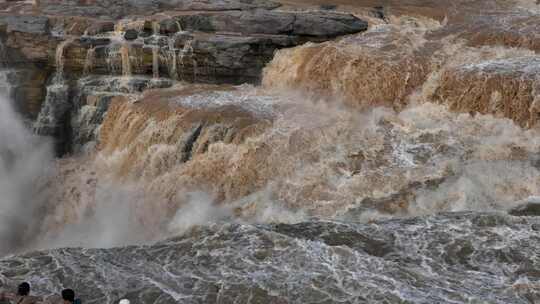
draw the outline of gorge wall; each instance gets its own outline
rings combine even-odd
[[[48,293],[65,286],[74,286],[88,303],[115,303],[124,296],[136,303],[369,303],[383,302],[446,303],[488,301],[492,303],[533,303],[539,298],[538,279],[538,198],[540,194],[540,5],[534,0],[460,0],[447,3],[435,0],[281,0],[158,0],[40,0],[0,2],[0,90],[7,98],[0,98],[0,256],[0,285],[14,287],[20,280],[30,280],[38,293]],[[72,274],[84,271],[84,279]]]

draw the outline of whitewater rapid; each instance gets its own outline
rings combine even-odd
[[[296,224],[270,224],[247,225],[225,223],[199,227],[177,237],[146,246],[131,246],[109,249],[58,249],[8,257],[0,260],[0,283],[10,286],[23,279],[33,281],[36,294],[48,294],[55,291],[58,286],[72,286],[87,303],[117,303],[119,299],[127,298],[136,303],[421,303],[533,303],[539,298],[537,269],[540,265],[537,254],[540,244],[537,236],[540,225],[539,217],[515,217],[500,213],[457,212],[406,219],[396,219],[364,224],[352,222],[319,221],[315,220]]]
[[[65,287],[74,288],[85,303],[116,303],[125,297],[134,303],[540,303],[540,221],[538,210],[540,199],[540,59],[534,43],[537,6],[530,1],[519,1],[518,5],[488,0],[486,11],[474,1],[461,1],[465,15],[451,11],[442,18],[400,15],[388,16],[382,7],[377,18],[369,14],[370,26],[367,31],[320,43],[309,43],[279,50],[263,72],[260,85],[203,84],[180,81],[186,77],[196,82],[201,71],[207,73],[195,38],[176,46],[175,39],[187,32],[162,32],[156,20],[118,19],[113,31],[78,37],[65,36],[51,55],[56,69],[43,87],[44,99],[35,117],[23,116],[12,89],[17,86],[8,68],[0,71],[0,148],[0,289],[13,289],[21,281],[31,281],[35,295],[52,294]],[[506,27],[522,19],[534,26],[519,28],[519,39],[512,39],[512,28],[499,32],[505,44],[495,43],[485,25]],[[136,42],[123,39],[126,30],[140,31]],[[72,54],[77,53],[81,71],[73,71]],[[88,48],[85,43],[105,43],[110,44]]]
[[[23,238],[23,250],[52,248],[69,246],[106,247],[156,241],[189,230],[191,226],[219,221],[242,223],[300,222],[315,218],[368,222],[377,219],[409,217],[451,211],[506,211],[526,200],[540,195],[539,141],[538,130],[521,128],[508,119],[450,112],[447,107],[429,103],[413,104],[399,112],[384,107],[354,111],[326,101],[317,100],[298,92],[279,93],[251,86],[223,87],[180,85],[180,90],[189,90],[189,95],[174,95],[162,103],[146,101],[144,96],[112,100],[105,119],[97,129],[96,142],[89,144],[87,152],[55,160],[42,149],[31,149],[37,139],[18,121],[14,122],[17,132],[7,142],[20,139],[15,154],[22,157],[21,164],[31,165],[26,178],[10,180],[10,187],[17,186],[16,199],[42,211],[38,221],[33,221],[28,238]],[[101,109],[97,106],[86,106],[82,111],[88,119],[77,122],[81,127],[96,125],[92,115]],[[46,187],[46,191],[30,187],[37,180]],[[248,139],[244,138],[246,132],[256,132]],[[204,120],[186,119],[187,114]],[[106,83],[108,91],[118,88]],[[232,112],[234,119],[225,118]]]

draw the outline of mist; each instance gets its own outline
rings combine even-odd
[[[10,100],[0,95],[0,254],[13,251],[27,241],[39,224],[40,217],[36,214],[44,205],[46,199],[44,184],[49,171],[53,156],[51,143],[47,140],[33,135],[24,124],[22,118],[14,111]]]
[[[0,254],[63,247],[105,248],[152,242],[185,233],[195,226],[218,222],[255,223],[293,223],[308,220],[313,217],[331,219],[349,215],[349,209],[363,210],[361,214],[353,212],[355,221],[369,221],[382,218],[421,215],[447,211],[478,210],[505,210],[530,196],[540,195],[539,172],[536,165],[538,145],[537,131],[522,129],[509,120],[486,115],[455,114],[442,105],[429,104],[411,105],[399,113],[385,107],[367,111],[351,111],[335,103],[315,102],[308,97],[288,92],[275,98],[277,102],[295,103],[282,112],[265,132],[241,144],[212,143],[204,154],[197,155],[187,163],[180,162],[177,151],[182,140],[158,141],[154,135],[170,129],[168,124],[160,125],[146,115],[141,117],[145,130],[134,130],[134,144],[119,145],[110,151],[102,150],[90,151],[86,154],[54,159],[49,140],[32,135],[4,97],[0,109],[1,192]],[[228,195],[227,180],[242,181],[252,178],[249,172],[231,170],[230,174],[217,177],[213,186],[193,182],[193,173],[210,168],[239,168],[243,166],[258,168],[257,174],[266,174],[258,189],[249,188],[240,196]],[[397,191],[410,192],[411,198],[401,209],[388,211],[377,206],[362,206],[363,198],[388,198]],[[245,159],[249,147],[273,146],[269,154]],[[440,179],[436,187],[409,188],[411,184]],[[270,168],[257,167],[261,159],[268,159],[273,164]],[[264,92],[255,92],[255,102],[264,102]],[[125,124],[118,123],[118,134],[126,134]],[[366,158],[361,160],[354,158],[359,152]],[[393,172],[382,178],[380,172]],[[141,150],[133,150],[140,144],[144,146]],[[297,149],[298,143],[302,144],[302,152]],[[121,112],[129,114],[130,107]],[[227,194],[220,198],[219,192]]]

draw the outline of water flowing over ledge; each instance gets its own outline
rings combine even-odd
[[[389,302],[435,303],[533,303],[540,298],[537,231],[540,190],[540,113],[539,6],[534,1],[458,0],[453,7],[435,0],[415,1],[340,0],[331,5],[313,0],[256,1],[168,1],[45,0],[0,2],[0,89],[9,98],[0,100],[0,241],[0,284],[13,288],[20,280],[29,280],[40,295],[71,285],[90,303],[115,303],[122,297],[137,303],[379,303]]]

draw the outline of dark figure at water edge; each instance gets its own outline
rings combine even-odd
[[[79,304],[81,303],[80,299],[75,299],[75,292],[71,289],[63,289],[61,293],[61,297],[57,295],[52,296],[47,299],[43,304]],[[37,304],[41,304],[43,303],[39,303]]]
[[[26,282],[22,282],[18,287],[17,293],[16,294],[10,293],[0,293],[0,302],[10,301],[13,304],[34,304],[38,302],[39,298],[31,296],[30,295],[30,284]]]
[[[64,289],[61,294],[62,294],[62,297],[64,304],[74,304],[76,303],[75,294],[73,290],[71,289]]]

